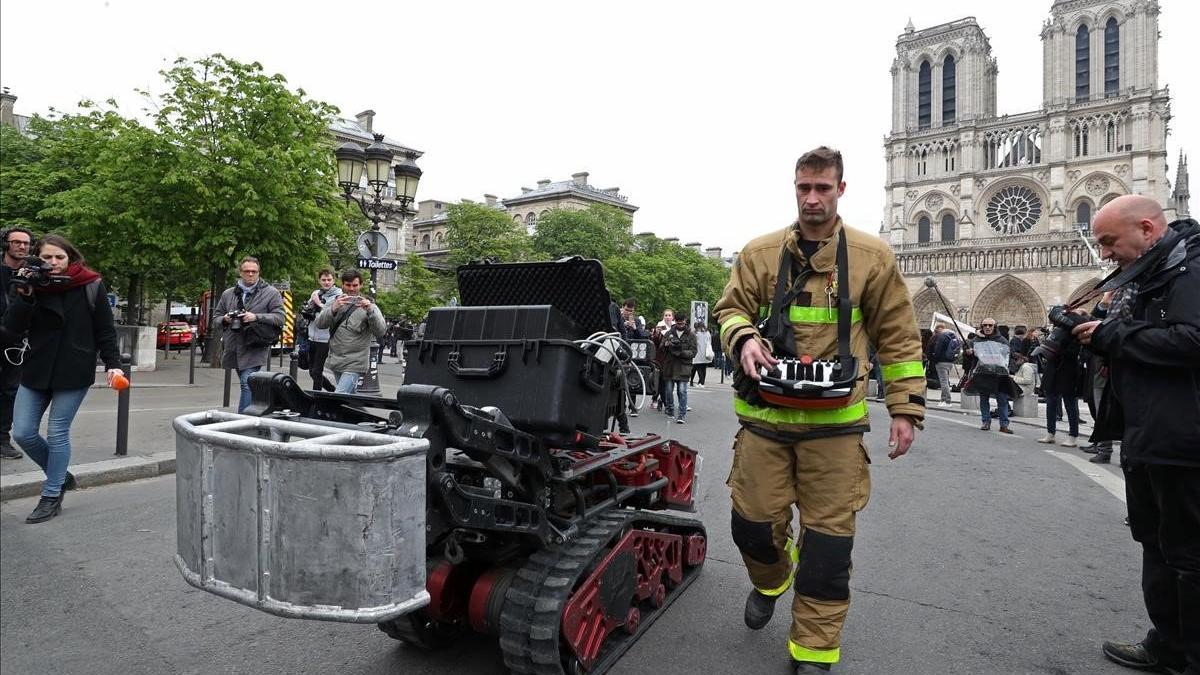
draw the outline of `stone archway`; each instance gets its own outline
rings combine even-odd
[[[932,316],[934,312],[945,312],[941,308],[941,304],[934,289],[926,287],[914,296],[912,300],[917,327],[922,328],[928,327],[932,320]]]
[[[1047,322],[1046,314],[1047,306],[1038,293],[1027,283],[1012,275],[1003,275],[986,286],[976,299],[971,311],[972,323],[977,326],[984,318],[995,318],[998,324],[1012,326],[1020,325],[1031,326],[1041,326]]]

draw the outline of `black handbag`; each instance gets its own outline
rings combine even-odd
[[[243,324],[242,331],[243,335],[242,342],[243,346],[254,349],[273,346],[279,340],[282,334],[282,327],[259,321],[254,321]],[[238,294],[239,310],[244,310],[244,294]]]

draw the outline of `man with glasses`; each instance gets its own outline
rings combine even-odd
[[[246,324],[262,321],[281,328],[285,322],[282,297],[276,289],[260,278],[260,264],[256,258],[248,256],[243,258],[239,266],[240,281],[223,292],[214,312],[216,322],[222,330],[223,368],[237,370],[241,389],[238,412],[243,412],[250,402],[249,376],[265,367],[270,356],[270,346],[254,346],[247,343],[247,331],[243,329]]]
[[[1012,434],[1009,421],[1009,348],[1008,341],[996,332],[996,319],[986,318],[981,322],[979,334],[971,337],[969,347],[963,351],[965,355],[974,357],[979,361],[972,372],[969,389],[978,394],[982,421],[981,430],[991,430],[990,395],[996,395],[1001,433]]]
[[[0,358],[0,456],[4,459],[20,459],[24,455],[12,445],[10,434],[13,421],[13,408],[20,379],[20,366],[10,362],[6,353],[4,358]],[[3,263],[0,267],[0,317],[7,311],[10,278],[21,268],[32,244],[32,233],[24,228],[16,227],[3,231]],[[0,339],[0,348],[19,346],[22,336],[5,334]]]

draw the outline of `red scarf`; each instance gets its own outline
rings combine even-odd
[[[76,262],[69,265],[66,271],[66,276],[70,277],[68,283],[59,285],[52,285],[41,287],[34,289],[39,293],[53,293],[51,294],[63,293],[69,290],[86,285],[101,278],[101,275],[80,263]]]

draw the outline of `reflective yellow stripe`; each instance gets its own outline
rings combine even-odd
[[[881,366],[882,376],[885,381],[891,381],[904,378],[913,377],[925,377],[925,370],[921,361],[907,361]]]
[[[857,421],[867,415],[867,406],[865,400],[842,408],[806,410],[789,408],[755,406],[739,398],[734,397],[735,413],[741,416],[773,424],[795,424],[818,425],[847,423]]]
[[[825,307],[798,306],[794,305],[789,307],[789,318],[792,323],[837,324],[839,314],[838,309]],[[857,307],[852,307],[851,323],[857,323],[862,321],[861,309]],[[767,316],[769,307],[759,307],[759,315],[762,319]]]
[[[743,316],[739,315],[733,315],[720,324],[720,332],[723,334],[732,327],[740,324],[753,325],[750,320]]]
[[[763,589],[755,587],[758,592],[764,596],[773,597],[781,595],[791,586],[793,579],[794,566],[798,564],[799,556],[799,550],[793,539],[790,536],[785,543],[785,552],[793,566],[789,571],[787,579],[778,587],[771,589]]]
[[[790,640],[788,642],[789,652],[794,660],[816,663],[830,664],[837,663],[840,659],[840,648],[828,649],[814,649],[801,646]]]

